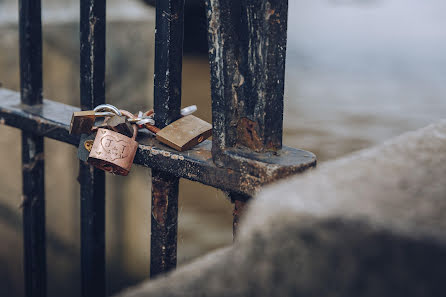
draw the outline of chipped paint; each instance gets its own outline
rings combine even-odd
[[[169,158],[173,160],[184,160],[184,156],[177,154],[150,146],[145,147],[148,149],[150,155],[160,155],[164,157]]]

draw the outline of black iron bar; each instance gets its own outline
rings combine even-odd
[[[101,297],[106,295],[105,274],[105,173],[81,161],[78,178],[81,189],[81,273],[82,296],[86,297],[93,296]],[[91,110],[97,105],[105,103],[105,59],[106,5],[105,0],[80,0],[80,102],[82,110]]]
[[[26,297],[41,297],[46,296],[46,251],[45,218],[44,167],[44,138],[28,131],[22,131],[22,151],[23,205],[23,220],[25,291]],[[41,14],[41,0],[19,0],[20,64],[21,103],[29,105],[40,105],[42,101],[42,37]]]
[[[241,88],[243,79],[239,68],[240,64],[239,42],[237,32],[237,22],[236,17],[238,9],[239,1],[227,0],[205,0],[208,25],[209,56],[211,79],[212,107],[212,119],[213,131],[212,156],[217,166],[224,167],[225,165],[223,153],[226,148],[235,146],[237,137],[236,125],[237,121],[233,122],[232,119],[237,117],[238,99],[243,97],[243,88]]]
[[[219,161],[221,166],[231,167],[228,156],[221,157],[226,149],[243,146],[256,152],[277,151],[282,147],[283,104],[287,24],[287,18],[288,0],[243,0],[239,1],[223,0],[206,0],[208,24],[209,55],[211,67],[211,76],[213,119],[213,157]]]
[[[189,151],[179,152],[160,143],[156,139],[141,132],[138,136],[139,148],[133,163],[169,173],[177,177],[184,178],[195,181],[230,192],[237,192],[251,195],[257,192],[263,185],[291,175],[296,174],[316,165],[316,157],[310,152],[284,146],[279,153],[271,152],[262,153],[238,151],[238,159],[241,165],[239,171],[216,166],[212,160],[211,150],[212,142],[207,140]],[[79,108],[53,101],[44,99],[43,105],[29,106],[20,104],[20,93],[0,88],[0,123],[56,140],[77,146],[79,142],[79,136],[69,134],[70,119],[74,111],[79,111]],[[247,170],[246,164],[250,165],[251,169]]]
[[[238,151],[254,151],[259,153],[274,152],[280,153],[282,146],[285,64],[287,32],[288,0],[243,0],[239,1],[223,0],[206,0],[208,25],[209,54],[211,69],[212,106],[213,120],[213,158],[217,166],[239,170],[243,167],[247,170],[256,170],[255,165],[241,164]],[[239,221],[245,201],[238,198],[237,193],[230,193],[234,203],[234,234]]]
[[[241,220],[247,203],[250,198],[251,200],[251,196],[244,194],[237,193],[233,192],[232,191],[229,195],[230,198],[232,203],[234,203],[233,218],[233,239],[235,239],[237,235],[237,233],[239,226]]]
[[[154,106],[156,127],[163,128],[180,117],[181,99],[181,86],[183,43],[184,0],[156,0],[155,65],[154,92]],[[152,169],[152,195],[150,276],[154,277],[159,274],[166,272],[176,267],[177,257],[177,232],[178,210],[178,196],[179,178],[166,172]]]
[[[177,259],[177,236],[178,204],[179,178],[165,172],[154,169],[152,169],[152,195],[151,218],[151,239],[150,262],[150,277],[154,277],[162,273],[164,273],[176,267]]]
[[[284,95],[285,65],[287,34],[288,0],[241,0],[241,31],[242,65],[244,77],[244,85],[243,108],[237,129],[237,143],[256,151],[279,150],[282,146]],[[252,133],[257,134],[251,137]]]

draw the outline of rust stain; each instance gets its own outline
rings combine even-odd
[[[156,178],[154,178],[152,182],[152,204],[153,202],[152,209],[152,216],[154,217],[158,224],[164,226],[166,221],[168,205],[169,203],[168,199],[169,195],[169,190],[172,186],[168,183]]]
[[[253,150],[258,151],[256,152],[263,150],[263,143],[258,131],[259,131],[258,123],[249,119],[245,117],[239,120],[237,127],[237,133],[238,143],[244,145]]]
[[[235,236],[238,230],[240,221],[245,209],[247,203],[244,201],[235,200],[234,204],[233,217],[233,232]]]

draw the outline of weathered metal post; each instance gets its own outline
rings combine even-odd
[[[33,296],[40,297],[46,296],[47,281],[46,274],[46,246],[45,223],[44,164],[44,141],[43,137],[29,131],[22,131],[22,142],[23,220],[24,262],[25,284],[25,295],[29,297]],[[20,63],[21,103],[28,105],[39,105],[43,103],[42,92],[42,37],[41,14],[41,0],[20,0],[19,5],[20,53]]]
[[[239,156],[251,152],[263,153],[279,151],[282,147],[283,105],[287,24],[288,1],[278,0],[243,0],[239,1],[223,0],[206,0],[207,10],[209,50],[211,69],[212,105],[213,125],[213,144],[212,148],[213,158],[217,166],[249,171],[249,168],[244,168]],[[235,230],[245,202],[247,197],[238,193],[231,193],[230,197],[235,202],[234,219],[234,230]]]
[[[154,103],[155,121],[158,128],[163,128],[180,117],[181,99],[181,86],[183,43],[184,0],[156,0],[155,65],[154,92]],[[177,259],[177,230],[179,178],[165,172],[152,168],[152,199],[151,222],[151,235],[150,276],[154,277],[176,267]]]
[[[81,278],[82,296],[106,296],[105,269],[105,172],[95,168],[86,162],[80,161],[79,178],[81,197]],[[97,105],[105,103],[105,61],[106,39],[106,5],[105,0],[80,0],[80,102],[82,110],[91,110]]]

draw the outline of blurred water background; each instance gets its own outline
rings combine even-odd
[[[375,144],[407,131],[418,128],[440,119],[446,114],[446,20],[444,16],[446,2],[438,0],[290,0],[284,124],[284,144],[316,152],[320,163]],[[150,170],[135,166],[128,178],[107,176],[107,253],[108,289],[110,293],[147,278],[149,267],[150,197]],[[47,139],[46,180],[48,240],[49,296],[79,296],[79,209],[76,149]],[[113,103],[134,110],[151,107],[153,70],[153,10],[141,6],[110,0],[108,36],[107,97]],[[0,178],[0,292],[6,292],[1,296],[21,296],[22,254],[20,203],[21,180],[19,134],[12,128],[0,126]],[[179,236],[178,261],[180,265],[204,253],[232,242],[232,206],[221,191],[183,180],[180,185]],[[61,12],[69,10],[51,0],[43,0],[43,4],[54,8],[57,26],[44,22],[44,30],[48,37],[44,40],[45,97],[78,106],[78,27],[69,25]],[[198,104],[198,116],[210,121],[210,103],[209,70],[206,55],[193,54],[185,55],[183,81],[183,105]],[[0,81],[4,87],[18,90],[18,53],[12,50],[17,44],[15,18],[5,7],[16,3],[0,0],[0,24],[4,23],[0,37]],[[121,18],[112,18],[118,11]],[[75,12],[78,4],[72,0]]]
[[[315,152],[321,160],[333,158],[359,148],[366,147],[406,131],[420,127],[445,116],[446,62],[446,33],[443,12],[446,7],[446,2],[439,0],[418,1],[414,0],[325,0],[307,1],[290,1],[287,66],[285,121],[285,143],[291,146],[302,146]]]

